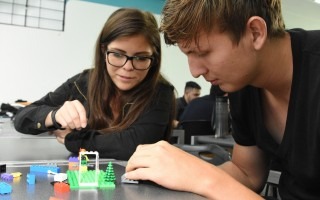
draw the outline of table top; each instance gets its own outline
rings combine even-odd
[[[38,135],[29,135],[20,133],[15,130],[13,126],[12,122],[7,122],[0,125],[0,162],[10,163],[15,162],[13,163],[28,161],[55,160],[66,160],[71,154],[65,147],[63,144],[58,143],[55,137],[46,133]]]
[[[193,136],[194,138],[193,137],[194,144],[216,144],[220,146],[225,147],[232,148],[234,146],[235,142],[231,134],[224,137],[218,138],[215,138],[217,137],[211,135],[209,136]]]
[[[15,179],[9,183],[12,187],[12,193],[9,195],[1,195],[1,199],[3,197],[10,196],[10,199],[24,199],[41,200],[48,199],[51,197],[55,197],[60,199],[77,200],[81,199],[85,200],[92,199],[90,200],[101,199],[123,200],[125,199],[136,200],[150,199],[155,200],[160,199],[173,200],[180,199],[191,200],[206,199],[195,194],[170,190],[164,188],[151,182],[145,182],[137,184],[129,184],[121,183],[121,176],[125,173],[125,168],[121,162],[116,161],[112,161],[114,172],[116,176],[116,187],[113,189],[76,189],[66,193],[59,193],[55,192],[52,183],[54,175],[43,173],[30,172],[30,165],[27,163],[9,167],[7,167],[7,173],[20,172],[24,175]],[[31,185],[27,183],[26,178],[27,174],[35,174],[35,184]],[[57,163],[63,173],[67,170],[67,162],[63,163]],[[105,170],[109,161],[103,161],[100,165],[100,170]]]
[[[65,173],[68,167],[68,159],[72,154],[66,150],[65,146],[57,142],[55,138],[49,135],[44,134],[39,136],[25,135],[15,131],[10,124],[2,124],[2,128],[0,131],[0,164],[6,164],[6,173],[19,172],[23,174],[20,178],[16,178],[12,181],[6,182],[12,186],[12,194],[0,195],[0,199],[22,199],[39,200],[48,199],[51,197],[56,197],[65,200],[81,199],[86,200],[104,199],[117,200],[123,200],[127,199],[134,200],[139,200],[150,199],[155,200],[159,199],[174,200],[178,199],[191,200],[206,199],[201,196],[192,193],[169,190],[150,182],[145,182],[137,184],[125,184],[121,183],[121,177],[125,171],[126,161],[122,161],[111,159],[99,159],[101,170],[105,170],[107,163],[111,161],[114,163],[114,169],[116,176],[116,189],[87,189],[73,190],[64,194],[55,194],[53,187],[50,183],[53,179],[53,175],[43,174],[36,174],[36,181],[35,185],[28,185],[26,181],[27,174],[29,173],[30,165],[39,165],[56,164],[61,168],[61,172]]]

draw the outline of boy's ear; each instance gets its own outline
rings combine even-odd
[[[261,49],[267,38],[267,26],[265,20],[260,17],[256,16],[254,16],[250,18],[249,19],[246,26],[247,35],[248,34],[250,34],[250,36],[252,39],[252,43],[255,49]]]

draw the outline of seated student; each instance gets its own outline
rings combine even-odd
[[[191,73],[195,77],[203,76],[206,80],[227,92],[230,103],[230,111],[232,118],[233,137],[236,143],[233,149],[232,160],[219,166],[215,166],[185,152],[178,148],[163,141],[152,144],[138,146],[137,150],[129,160],[127,165],[125,178],[134,179],[150,180],[170,189],[193,192],[210,199],[239,199],[244,200],[263,199],[260,194],[266,182],[270,168],[270,161],[275,160],[282,171],[278,185],[281,198],[285,200],[320,199],[320,128],[320,30],[312,30],[294,29],[286,30],[281,12],[281,0],[235,0],[167,0],[164,6],[161,28],[167,44],[177,44],[182,52],[187,56]]]
[[[216,96],[222,96],[226,93],[219,89],[219,87],[215,87],[213,84],[210,88],[210,93],[207,95],[201,96],[203,97],[196,98],[188,104],[181,115],[179,123],[182,124],[186,121],[202,120],[207,121],[211,121],[212,119],[212,114],[215,107]]]
[[[178,126],[181,115],[188,104],[193,100],[199,97],[201,92],[201,86],[196,83],[197,82],[191,81],[186,82],[183,96],[176,99],[176,114],[175,119],[173,122],[173,126],[174,128],[178,128]]]
[[[212,85],[210,88],[210,93],[201,97],[195,99],[190,102],[186,107],[180,118],[179,125],[178,127],[180,127],[185,130],[186,135],[185,139],[185,143],[190,143],[190,135],[213,135],[215,130],[214,131],[215,125],[215,119],[216,97],[219,96],[223,96],[227,94],[217,86]]]
[[[114,12],[106,22],[97,40],[95,51],[94,68],[85,70],[81,73],[69,79],[53,92],[49,92],[46,96],[19,111],[16,116],[14,124],[17,131],[28,134],[37,134],[51,130],[59,142],[63,143],[70,152],[78,153],[81,147],[89,151],[98,151],[101,157],[127,160],[139,144],[153,143],[157,141],[169,139],[174,112],[175,97],[173,87],[160,73],[161,49],[160,36],[157,23],[153,15],[148,12],[144,12],[134,9],[127,9],[123,8]]]

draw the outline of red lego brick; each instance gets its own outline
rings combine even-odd
[[[58,182],[54,184],[54,191],[58,193],[63,193],[70,192],[70,186],[67,184],[63,182]]]

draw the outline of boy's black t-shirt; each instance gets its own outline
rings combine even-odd
[[[320,31],[307,31],[300,29],[293,29],[288,31],[291,37],[291,41],[293,58],[293,77],[286,124],[284,136],[280,145],[275,142],[268,132],[264,124],[259,89],[254,87],[249,86],[237,92],[229,94],[231,115],[233,120],[233,135],[236,142],[241,145],[247,146],[256,145],[263,150],[279,164],[282,172],[279,184],[279,191],[282,199],[320,199],[320,94]]]

